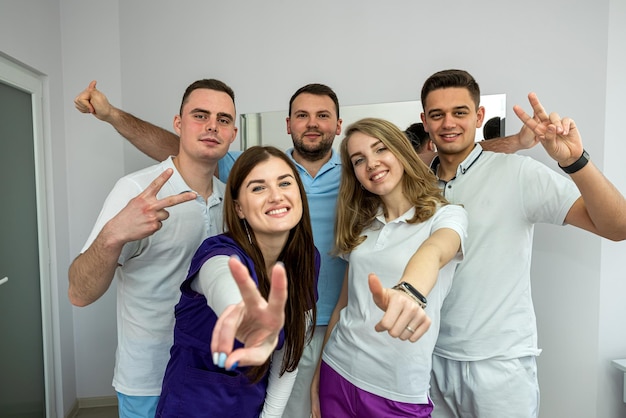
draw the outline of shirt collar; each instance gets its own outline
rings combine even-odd
[[[477,160],[483,152],[483,148],[477,142],[474,147],[468,156],[458,165],[455,177],[460,175],[464,175]],[[430,168],[433,173],[437,174],[437,169],[440,163],[439,156],[436,156],[431,163]]]
[[[402,215],[395,219],[389,222],[386,221],[382,205],[380,206],[377,213],[376,218],[378,221],[384,225],[391,223],[405,222],[410,219],[412,219],[415,214],[415,207],[412,207]]]
[[[168,180],[176,192],[177,193],[181,193],[189,191],[194,191],[187,184],[178,171],[173,161],[173,157],[171,156],[162,162],[165,169],[169,168],[173,168],[173,174]],[[209,197],[209,201],[214,199],[218,202],[223,201],[225,191],[225,187],[224,183],[214,176],[212,178],[212,187],[213,191],[211,196]],[[198,194],[198,199],[203,200],[202,196]]]
[[[329,160],[321,167],[316,176],[318,176],[331,169],[336,166],[341,165],[341,159],[338,153],[333,149],[331,149],[331,156]],[[294,149],[290,148],[285,152],[288,156],[300,170],[307,170],[297,162],[293,157],[293,153]]]

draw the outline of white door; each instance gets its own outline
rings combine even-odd
[[[30,82],[22,83],[22,76],[14,77],[13,67],[7,71],[7,62],[3,60],[0,65],[0,282],[0,417],[24,418],[57,416],[54,411],[47,411],[54,403],[53,396],[49,395],[47,381],[51,381],[51,373],[46,373],[46,363],[51,367],[49,346],[43,343],[50,337],[47,331],[49,303],[41,303],[49,297],[49,276],[46,263],[40,268],[45,259],[40,252],[40,235],[46,221],[41,216],[42,203],[40,198],[42,186],[38,168],[43,150],[38,141],[35,119],[40,117],[41,103],[41,93],[33,94]],[[29,79],[37,84],[41,82],[35,77]]]

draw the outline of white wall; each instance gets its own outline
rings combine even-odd
[[[72,322],[72,310],[67,301],[67,283],[66,276],[70,254],[68,244],[70,231],[67,214],[68,206],[68,190],[66,182],[66,143],[64,139],[64,104],[66,100],[64,96],[62,76],[62,51],[59,6],[58,2],[45,0],[1,0],[0,5],[0,53],[41,75],[44,82],[43,100],[44,138],[46,149],[50,154],[45,159],[54,163],[45,171],[53,177],[47,180],[54,190],[48,193],[49,213],[51,249],[51,255],[57,257],[51,260],[51,295],[44,295],[50,298],[53,309],[54,356],[55,364],[50,372],[54,374],[58,395],[56,403],[56,411],[50,411],[62,416],[76,399],[76,387]],[[3,195],[4,200],[12,197]]]
[[[620,122],[624,93],[624,29],[617,27],[626,17],[622,0],[584,0],[575,4],[565,0],[531,0],[520,3],[480,0],[473,2],[420,2],[400,0],[385,4],[372,0],[320,0],[313,3],[270,0],[264,2],[188,0],[176,2],[161,0],[99,1],[59,0],[60,7],[53,2],[38,0],[36,7],[4,0],[0,17],[0,50],[50,75],[51,103],[49,107],[54,152],[58,239],[59,303],[64,325],[62,338],[72,338],[64,275],[71,259],[79,252],[108,190],[119,175],[150,163],[118,138],[112,129],[73,110],[71,100],[92,79],[98,79],[100,88],[117,104],[139,116],[169,128],[185,86],[201,77],[221,78],[235,89],[239,113],[286,109],[290,95],[303,84],[318,81],[334,87],[343,105],[416,100],[423,80],[434,71],[454,67],[467,69],[476,76],[484,93],[506,93],[509,106],[518,103],[528,108],[526,93],[536,91],[547,108],[576,118],[592,158],[626,194],[626,170],[618,158],[626,152]],[[624,305],[618,298],[626,286],[620,262],[626,243],[613,244],[572,228],[537,227],[533,269],[533,288],[543,352],[539,359],[543,417],[624,417],[620,375],[607,364],[612,357],[626,357],[626,333],[614,316],[625,317]],[[115,337],[114,296],[112,291],[89,308],[73,309],[76,383],[63,388],[64,397],[109,396]],[[520,126],[509,107],[506,132],[515,132]],[[541,148],[527,152],[555,168]],[[4,14],[4,2],[18,9],[19,14]],[[63,357],[74,354],[74,346],[64,344]]]

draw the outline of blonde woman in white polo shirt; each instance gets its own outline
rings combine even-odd
[[[440,307],[451,286],[453,273],[462,256],[467,227],[467,214],[461,206],[448,204],[441,194],[434,176],[418,157],[404,134],[393,123],[368,117],[349,126],[341,146],[341,156],[343,169],[335,230],[336,252],[349,263],[340,298],[329,323],[321,364],[312,386],[313,416],[336,417],[390,416],[399,417],[429,417],[433,407],[428,395],[432,353],[438,332]]]

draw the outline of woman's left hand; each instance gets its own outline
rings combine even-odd
[[[375,329],[378,332],[387,331],[392,337],[415,342],[430,328],[431,320],[423,309],[412,299],[407,295],[397,290],[383,287],[378,277],[372,272],[368,277],[369,287],[376,305],[385,312],[381,320],[376,324]]]
[[[228,370],[232,370],[239,366],[263,365],[274,351],[277,344],[280,331],[284,327],[285,315],[284,310],[287,299],[287,279],[284,267],[279,262],[274,266],[272,272],[270,293],[267,302],[260,293],[255,282],[251,278],[247,269],[237,257],[231,257],[229,261],[229,267],[241,293],[242,301],[235,305],[228,306],[219,317],[213,332],[211,346],[214,362],[218,365]],[[243,343],[245,347],[233,350],[235,338]]]

